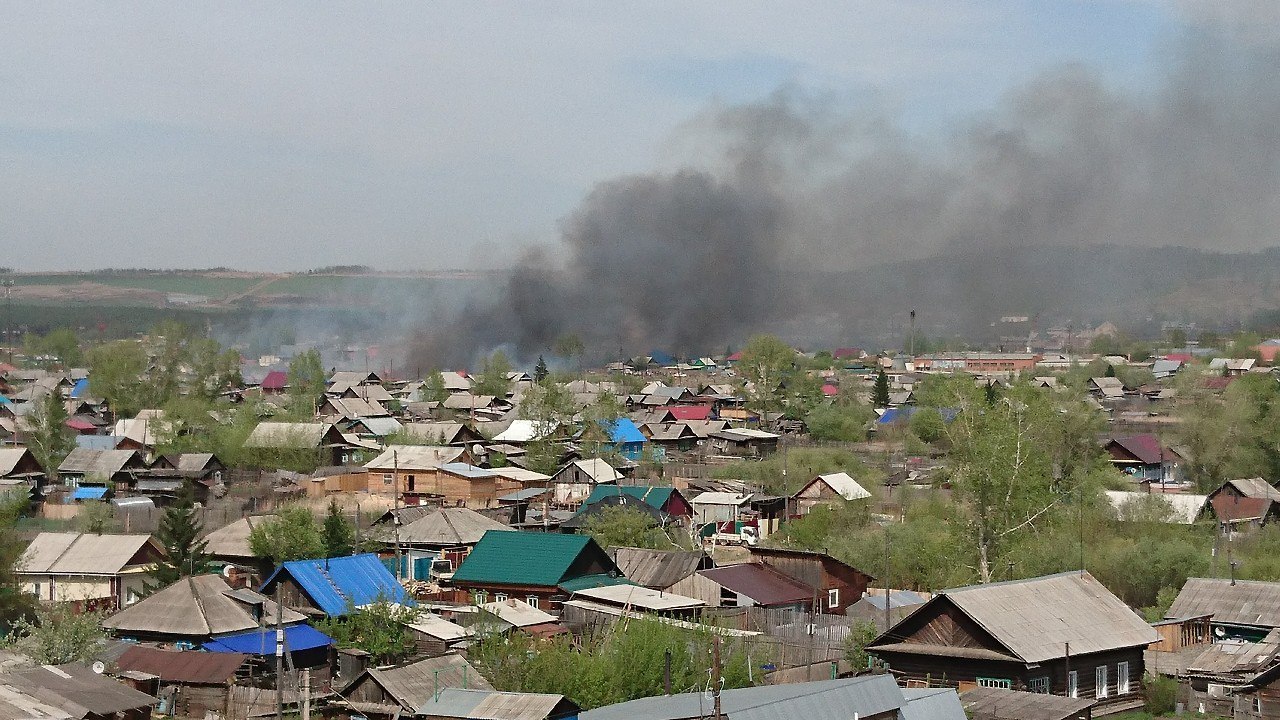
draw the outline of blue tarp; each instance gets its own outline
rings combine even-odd
[[[645,443],[649,441],[630,418],[620,418],[610,423],[601,421],[601,426],[609,433],[611,441],[615,443]]]
[[[202,644],[206,651],[226,653],[235,652],[258,655],[273,655],[275,651],[275,628],[264,628],[223,636]],[[301,651],[330,645],[334,643],[330,637],[307,625],[285,626],[285,646],[288,652]]]
[[[75,383],[70,393],[70,398],[74,399],[78,399],[88,392],[89,384],[88,378],[82,378]]]
[[[106,495],[108,488],[104,486],[81,486],[76,488],[73,494],[73,500],[95,499],[102,499]]]
[[[75,438],[76,447],[81,448],[95,450],[110,450],[115,449],[120,439],[116,436],[102,435],[77,435]]]
[[[907,422],[917,412],[922,409],[916,406],[904,406],[900,407],[887,409],[876,422],[879,424],[891,424],[895,422]],[[938,411],[945,423],[951,423],[959,413],[959,410],[955,408],[939,408]]]
[[[277,568],[262,586],[262,593],[269,595],[282,574],[292,578],[319,609],[330,616],[344,616],[351,606],[358,607],[384,601],[408,605],[415,604],[394,576],[376,555],[368,553],[346,557],[285,562]]]

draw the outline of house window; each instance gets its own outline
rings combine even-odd
[[[1047,694],[1050,692],[1049,685],[1049,677],[1045,676],[1041,677],[1031,678],[1029,681],[1029,691],[1035,693]]]
[[[415,475],[409,474],[407,477],[407,487],[408,491],[415,491]]]
[[[1067,686],[1067,696],[1073,698],[1078,698],[1078,672],[1073,670],[1069,672]]]
[[[487,592],[483,591],[477,591],[474,593],[475,603],[478,605],[482,605],[488,603],[488,596]]]
[[[384,485],[391,485],[394,479],[392,474],[383,474],[382,478]]]
[[[1117,663],[1117,694],[1120,695],[1128,694],[1130,691],[1130,678],[1129,663],[1126,661]]]
[[[497,593],[495,596],[495,601],[500,603],[508,600],[508,595],[504,593]]]
[[[1003,678],[993,678],[977,677],[976,682],[979,687],[992,688],[1011,689],[1011,680]]]
[[[837,607],[839,604],[839,589],[828,589],[827,604],[829,609]]]
[[[1102,665],[1097,667],[1095,671],[1095,697],[1098,699],[1104,699],[1108,697],[1108,669],[1106,665]]]
[[[37,598],[40,597],[41,589],[41,584],[37,582],[33,584],[33,593]]]
[[[350,461],[350,457],[348,453],[343,453],[341,456],[341,465],[347,465]]]
[[[530,595],[526,597],[526,603],[535,609],[539,608],[539,597]]]

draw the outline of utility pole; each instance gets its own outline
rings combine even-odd
[[[278,580],[275,593],[276,613],[276,645],[275,649],[276,661],[276,720],[283,720],[283,707],[284,701],[283,694],[284,636],[282,617],[281,585]]]
[[[396,567],[395,574],[398,580],[401,576],[403,559],[400,538],[400,505],[399,501],[400,489],[399,485],[400,481],[398,469],[398,452],[393,449],[393,520]]]
[[[916,336],[915,326],[916,316],[916,312],[913,308],[909,313],[910,323],[909,354],[914,363],[915,353],[914,348]]]
[[[886,527],[885,538],[885,573],[884,584],[885,604],[884,615],[885,627],[883,632],[887,632],[892,625],[891,620],[891,584],[890,580],[891,564],[891,543],[890,535]]]
[[[714,720],[723,720],[721,704],[721,683],[722,679],[721,656],[721,638],[719,634],[715,632],[712,639],[712,651],[713,655],[712,674],[713,708],[713,716]]]

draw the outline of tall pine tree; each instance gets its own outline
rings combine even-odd
[[[328,512],[323,525],[323,538],[327,557],[341,557],[351,555],[354,551],[354,529],[342,514],[341,510],[334,498],[329,505]]]
[[[534,372],[534,381],[540,384],[546,379],[549,374],[548,368],[542,355],[539,355],[537,363]]]
[[[199,539],[202,531],[202,524],[197,517],[190,483],[185,483],[175,503],[166,509],[155,536],[165,550],[167,557],[148,571],[155,581],[155,585],[148,584],[148,590],[154,590],[167,586],[186,576],[208,573],[211,569],[210,558],[206,551],[207,543]]]
[[[888,378],[883,367],[881,367],[877,375],[873,389],[872,398],[872,403],[875,408],[887,408],[890,401],[890,392]]]

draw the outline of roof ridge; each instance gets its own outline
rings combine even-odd
[[[194,581],[194,576],[187,576],[186,580],[191,591],[193,599],[199,611],[199,616],[206,632],[212,634],[213,630],[208,620],[208,615]]]

